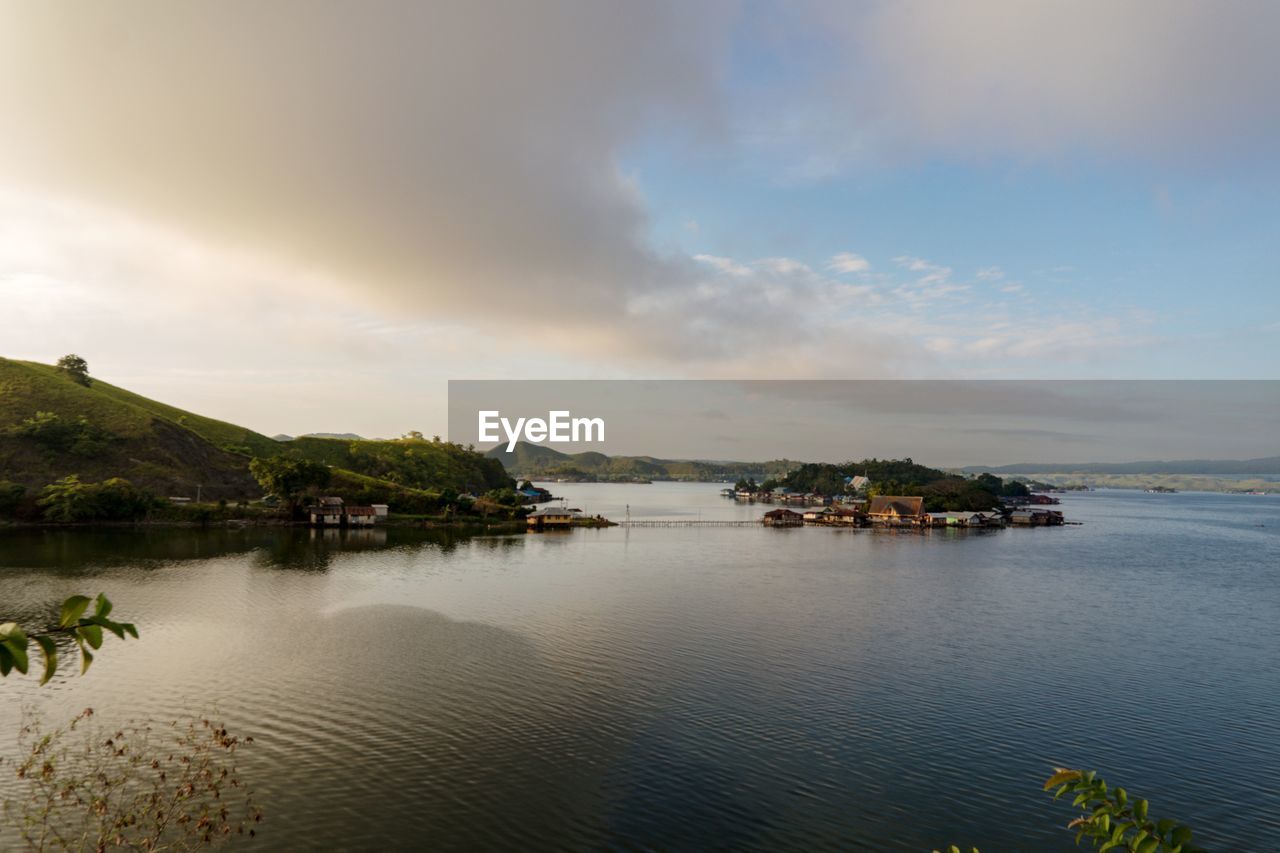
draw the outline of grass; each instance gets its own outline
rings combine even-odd
[[[97,425],[123,437],[136,437],[151,432],[153,419],[158,418],[191,431],[216,447],[257,456],[274,455],[282,450],[279,442],[246,428],[178,409],[96,379],[87,387],[79,384],[53,366],[0,358],[0,429],[20,422],[38,410],[57,412],[65,417],[83,415]]]
[[[415,512],[439,509],[445,490],[481,492],[512,485],[500,463],[450,443],[410,439],[383,441],[304,438],[282,443],[244,427],[179,409],[96,379],[86,387],[51,365],[0,358],[0,480],[21,483],[33,494],[46,485],[72,474],[89,483],[120,476],[158,495],[234,500],[258,497],[262,492],[247,470],[250,458],[272,456],[287,452],[328,465],[332,470],[331,492],[364,503],[390,503]],[[49,412],[71,425],[83,417],[102,438],[89,447],[12,433],[12,429],[39,412]]]

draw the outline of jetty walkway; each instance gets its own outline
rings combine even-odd
[[[758,527],[762,525],[759,519],[745,520],[707,520],[685,519],[658,519],[654,520],[625,520],[615,523],[620,527],[652,528],[657,527]]]

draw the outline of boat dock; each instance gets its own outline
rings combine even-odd
[[[661,527],[760,527],[760,520],[707,520],[685,519],[658,519],[654,520],[624,520],[615,524],[620,527],[652,528]]]

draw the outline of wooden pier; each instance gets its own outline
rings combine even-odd
[[[659,519],[657,520],[626,520],[616,523],[620,527],[648,528],[669,527],[759,527],[762,523],[758,520],[707,520],[685,519]]]

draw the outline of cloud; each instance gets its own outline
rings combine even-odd
[[[1017,286],[994,267],[977,273],[975,289],[944,264],[904,255],[892,266],[845,251],[823,262],[787,245],[755,251],[713,246],[694,256],[656,244],[643,179],[619,165],[644,140],[696,138],[716,150],[755,145],[734,71],[743,16],[773,13],[727,2],[362,3],[182,4],[125,0],[110,4],[0,2],[0,186],[15,192],[0,211],[6,310],[0,314],[6,352],[75,349],[75,335],[115,358],[143,340],[177,371],[271,372],[281,388],[300,387],[300,374],[278,375],[282,362],[352,379],[402,363],[437,372],[704,375],[917,375],[947,372],[955,357],[1008,373],[1011,359],[1068,336],[1106,351],[1130,345],[1105,308],[1058,311],[1052,322],[988,298]],[[770,77],[777,97],[758,99],[764,120],[815,176],[839,173],[849,157],[890,150],[901,156],[1048,158],[1075,148],[1107,153],[1251,150],[1273,157],[1277,111],[1256,81],[1274,78],[1275,57],[1259,47],[1277,8],[1243,3],[1225,6],[1053,5],[990,2],[978,9],[903,4],[815,4],[785,13],[803,56]],[[725,229],[688,220],[680,237],[702,240]],[[346,425],[358,432],[394,433],[401,425]]]
[[[739,263],[730,258],[705,254],[698,254],[694,256],[694,260],[710,265],[722,273],[739,276],[749,275],[751,271],[749,267]]]
[[[760,260],[758,264],[768,270],[785,276],[799,273],[808,274],[812,272],[810,268],[802,262],[791,258],[783,257],[773,257]]]
[[[842,274],[868,272],[871,267],[870,263],[860,255],[850,252],[842,252],[833,256],[826,269]]]
[[[482,320],[492,326],[586,323],[620,317],[633,295],[686,285],[694,278],[688,259],[660,253],[649,242],[648,208],[637,183],[618,168],[619,152],[645,131],[673,125],[714,134],[720,112],[717,83],[735,11],[726,3],[479,3],[366,3],[178,4],[123,0],[110,8],[57,2],[0,5],[0,182],[29,191],[76,197],[195,235],[207,245],[260,251],[297,270],[346,281],[368,304],[402,315]]]
[[[760,108],[753,118],[771,143],[792,147],[796,173],[814,178],[838,173],[852,164],[930,157],[988,162],[998,156],[1019,162],[1079,162],[1081,156],[1152,168],[1194,168],[1217,172],[1276,165],[1280,142],[1280,112],[1273,95],[1280,76],[1280,55],[1273,46],[1280,27],[1280,5],[1264,0],[1212,4],[1194,0],[1114,3],[1107,0],[982,0],[960,4],[907,0],[890,3],[846,3],[815,0],[789,43],[805,45],[804,55],[779,53],[807,76],[781,99]]]

